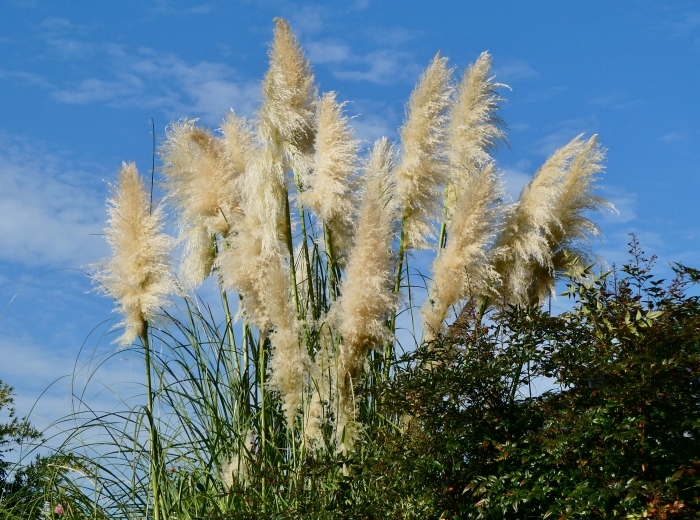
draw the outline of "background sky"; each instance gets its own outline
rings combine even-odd
[[[600,216],[603,241],[594,244],[599,255],[611,265],[625,260],[629,232],[636,232],[646,252],[658,255],[660,268],[675,260],[700,268],[699,216],[700,112],[700,4],[690,1],[499,1],[347,0],[342,2],[122,0],[118,2],[5,0],[0,10],[0,379],[16,387],[18,408],[26,414],[47,387],[57,380],[33,409],[33,422],[39,427],[68,411],[71,376],[89,356],[79,356],[80,350],[114,353],[111,337],[100,339],[114,320],[111,300],[94,293],[82,269],[109,253],[101,235],[106,217],[104,199],[122,161],[135,161],[144,174],[151,168],[151,117],[160,140],[169,121],[189,117],[215,128],[229,109],[251,116],[258,105],[275,15],[287,18],[311,61],[321,91],[338,91],[359,137],[369,143],[383,135],[396,139],[405,103],[420,73],[438,50],[461,72],[486,49],[492,54],[496,79],[511,86],[501,113],[509,126],[509,148],[502,148],[495,158],[514,197],[548,155],[580,133],[597,134],[609,153],[598,190],[615,204],[620,213]],[[142,379],[128,353],[118,353],[99,374],[97,383],[106,389],[90,399],[105,398],[123,382]]]

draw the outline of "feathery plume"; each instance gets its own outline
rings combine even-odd
[[[421,310],[427,341],[432,341],[441,331],[449,307],[471,294],[482,294],[495,274],[488,261],[486,247],[493,240],[504,207],[498,203],[503,192],[493,163],[489,163],[474,175],[468,177],[469,181],[458,188],[454,216],[449,227],[449,239],[445,248],[433,263],[433,279],[428,291],[429,295]]]
[[[601,210],[607,205],[605,200],[590,193],[594,175],[602,170],[603,151],[596,145],[596,135],[585,142],[578,136],[569,143],[552,154],[537,172],[531,182],[526,185],[514,210],[506,220],[503,231],[497,242],[495,268],[503,280],[506,299],[517,304],[537,303],[552,291],[555,272],[563,266],[556,266],[554,259],[559,249],[564,246],[572,247],[572,242],[598,232],[594,224],[582,214],[588,209]]]
[[[181,278],[188,287],[197,287],[211,272],[212,266],[213,242],[215,235],[225,236],[240,216],[240,203],[239,190],[235,189],[235,184],[244,169],[252,151],[252,135],[244,119],[231,115],[224,121],[224,138],[217,138],[208,131],[195,126],[195,120],[183,120],[170,126],[166,141],[161,150],[164,163],[165,186],[180,215],[180,240],[185,243],[185,259],[181,266]]]
[[[355,211],[354,188],[353,176],[355,172],[359,144],[354,138],[354,133],[342,111],[343,105],[336,102],[335,93],[326,93],[318,102],[316,115],[317,129],[315,144],[314,169],[315,174],[310,179],[310,187],[299,195],[300,201],[306,206],[312,209],[323,223],[330,229],[338,257],[342,258],[349,246],[352,234],[352,224]]]
[[[364,362],[366,353],[386,340],[389,332],[385,323],[396,304],[396,297],[393,293],[391,277],[395,255],[392,246],[396,233],[397,208],[392,196],[390,177],[393,166],[393,149],[385,137],[375,143],[366,167],[366,183],[355,236],[355,244],[349,255],[346,272],[348,276],[342,285],[342,294],[336,303],[338,328],[343,340],[340,349],[338,385],[341,395],[340,425],[352,418],[351,393]]]
[[[245,215],[253,218],[261,229],[259,236],[263,251],[268,255],[277,254],[280,249],[280,243],[283,242],[286,230],[285,207],[288,195],[284,175],[283,165],[280,159],[269,146],[264,146],[255,153],[239,183],[238,188],[244,195],[242,207]]]
[[[553,217],[547,230],[546,235],[551,253],[551,265],[549,269],[539,264],[534,266],[532,296],[535,301],[542,301],[551,294],[554,289],[555,276],[566,270],[567,254],[583,259],[588,259],[589,251],[582,245],[591,237],[597,236],[599,232],[597,225],[585,215],[589,211],[600,212],[607,209],[614,211],[614,206],[604,198],[593,194],[592,190],[597,174],[603,171],[602,162],[605,156],[605,151],[597,142],[597,134],[584,142],[579,135],[574,141],[578,141],[578,149],[562,181],[561,187],[553,206]]]
[[[116,341],[121,345],[127,345],[146,332],[147,324],[153,321],[157,309],[166,303],[168,295],[177,291],[171,273],[169,254],[173,240],[162,232],[163,211],[159,205],[151,212],[149,195],[133,163],[125,163],[119,171],[117,184],[112,187],[112,198],[108,201],[109,225],[105,232],[113,256],[96,266],[94,278],[100,285],[101,290],[116,300],[118,310],[124,317],[125,332]]]
[[[263,81],[263,104],[259,112],[259,129],[262,140],[272,146],[274,152],[290,164],[296,172],[302,174],[309,168],[307,155],[312,149],[314,137],[314,104],[316,96],[313,73],[296,38],[285,20],[281,18],[275,18],[274,38],[269,53],[270,61],[269,68]]]
[[[452,91],[451,78],[452,71],[447,67],[447,58],[441,58],[438,53],[421,77],[409,100],[406,120],[400,131],[402,147],[402,160],[395,173],[396,190],[403,214],[406,248],[422,248],[427,246],[426,238],[431,235],[430,228],[431,220],[437,218],[441,208],[442,192],[447,176],[444,144],[447,116]]]
[[[455,102],[450,111],[447,133],[447,154],[453,169],[453,182],[458,181],[462,172],[474,173],[492,161],[489,152],[501,141],[505,140],[505,124],[497,113],[499,102],[504,100],[496,93],[496,88],[508,86],[493,81],[494,77],[490,75],[491,65],[491,57],[488,52],[483,52],[474,64],[467,69],[458,88]]]
[[[283,399],[283,406],[289,427],[293,426],[297,408],[302,399],[304,376],[310,363],[308,356],[301,348],[298,331],[298,325],[289,285],[289,270],[282,255],[278,252],[267,252],[263,246],[263,229],[255,215],[246,214],[243,219],[236,235],[229,237],[229,246],[219,254],[219,263],[225,287],[237,290],[242,297],[239,310],[247,321],[269,336],[273,351],[270,360],[270,378],[268,382],[271,389],[279,391]]]

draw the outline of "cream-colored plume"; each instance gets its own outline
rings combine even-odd
[[[211,255],[214,237],[227,235],[232,226],[240,217],[240,195],[235,183],[244,170],[252,152],[253,144],[252,133],[244,119],[231,115],[224,122],[224,137],[218,138],[206,130],[195,126],[195,121],[185,120],[171,125],[161,152],[164,163],[165,186],[169,197],[174,202],[180,217],[180,240],[185,243],[185,258],[181,265],[181,278],[188,287],[195,288],[210,274],[213,264]]]
[[[443,251],[433,262],[433,278],[428,291],[428,298],[424,303],[421,310],[426,340],[431,341],[442,331],[443,323],[450,307],[470,295],[482,295],[495,275],[488,261],[486,249],[496,234],[503,210],[500,200],[502,189],[493,163],[489,163],[457,187],[454,216],[448,228],[448,241]]]
[[[489,153],[500,141],[505,140],[504,122],[497,114],[499,103],[504,100],[495,92],[498,87],[507,87],[506,85],[494,82],[491,73],[491,57],[487,52],[483,52],[474,64],[467,69],[458,88],[455,102],[450,111],[447,135],[447,154],[453,169],[453,182],[458,182],[464,173],[475,174],[492,160]]]
[[[342,105],[337,102],[334,93],[326,93],[319,101],[317,107],[317,130],[315,143],[314,174],[309,180],[309,186],[299,197],[303,205],[312,209],[331,232],[336,258],[342,260],[350,245],[352,234],[352,226],[356,210],[354,177],[357,165],[358,141],[354,139],[354,133],[342,111]]]
[[[259,130],[263,141],[290,166],[301,176],[309,169],[309,154],[312,149],[315,129],[314,120],[316,92],[312,70],[297,40],[286,21],[281,18],[275,18],[274,38],[269,53],[270,61],[268,70],[263,81],[263,104],[259,112]]]
[[[338,385],[341,395],[340,422],[352,420],[352,387],[356,382],[370,349],[380,347],[390,334],[385,323],[396,305],[396,297],[392,289],[392,272],[395,261],[395,253],[392,248],[396,233],[397,210],[392,191],[390,178],[393,167],[393,149],[384,137],[374,145],[366,167],[366,183],[355,236],[355,244],[349,255],[346,272],[347,276],[341,287],[341,297],[337,300],[334,311],[342,339],[340,348]]]
[[[279,253],[265,251],[263,247],[263,229],[255,215],[246,214],[238,228],[238,233],[228,238],[228,247],[219,254],[219,263],[225,287],[235,289],[242,297],[240,308],[245,320],[269,337],[272,347],[269,385],[272,390],[279,391],[283,399],[283,406],[289,426],[293,426],[297,407],[302,402],[304,377],[310,362],[300,343],[296,313],[292,300],[290,288],[290,273],[283,256]]]
[[[124,163],[119,172],[117,184],[112,187],[112,198],[108,201],[109,227],[104,231],[112,250],[111,257],[96,266],[95,279],[100,285],[99,289],[115,299],[118,310],[124,317],[125,332],[116,340],[122,345],[128,345],[147,331],[147,325],[153,321],[157,309],[167,303],[168,296],[176,291],[169,259],[173,239],[162,233],[163,212],[160,206],[154,207],[151,213],[150,197],[133,163]]]
[[[598,235],[599,230],[596,224],[586,216],[587,212],[608,210],[615,211],[614,206],[603,197],[594,195],[592,191],[597,174],[603,171],[602,162],[605,156],[605,151],[597,142],[597,134],[584,142],[579,135],[574,141],[578,142],[578,149],[563,179],[560,191],[553,206],[553,218],[546,234],[551,254],[551,267],[545,270],[543,265],[536,265],[533,270],[534,285],[531,291],[533,300],[543,302],[554,290],[555,276],[565,271],[567,267],[566,253],[587,261],[590,253],[585,246],[588,239]]]
[[[421,77],[409,100],[406,120],[400,131],[402,150],[402,159],[395,172],[396,190],[402,210],[406,248],[423,248],[427,246],[427,240],[431,235],[431,224],[439,215],[442,205],[442,191],[447,179],[446,159],[444,150],[447,118],[447,111],[450,105],[452,89],[451,80],[452,71],[447,67],[447,58],[441,58],[438,53]]]
[[[280,250],[280,244],[284,242],[286,233],[286,219],[285,215],[288,198],[286,183],[284,179],[284,167],[280,157],[268,146],[264,146],[255,153],[237,187],[244,195],[243,202],[243,211],[246,217],[251,217],[261,229],[258,239],[261,243],[262,249],[266,255],[277,254]]]
[[[225,489],[228,493],[233,489],[234,483],[239,482],[244,484],[248,483],[250,475],[250,461],[252,457],[252,452],[254,448],[252,431],[249,429],[239,443],[238,451],[221,464],[221,478]]]
[[[497,242],[495,267],[502,279],[505,298],[512,303],[523,304],[540,302],[552,292],[555,273],[562,268],[561,248],[573,249],[573,242],[597,233],[597,228],[583,213],[588,210],[600,210],[610,205],[604,199],[593,195],[591,191],[594,175],[602,170],[603,151],[596,144],[597,135],[586,141],[579,136],[555,152],[536,173],[533,179],[523,190],[516,207],[506,220],[503,231]]]

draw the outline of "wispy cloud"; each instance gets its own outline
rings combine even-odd
[[[524,159],[516,162],[515,164],[501,167],[503,173],[502,178],[506,192],[512,200],[517,201],[523,188],[531,179],[533,175],[531,163],[529,160]]]
[[[667,143],[665,144],[670,144],[686,140],[686,133],[679,131],[674,131],[667,133],[660,138],[662,142]]]
[[[621,92],[614,92],[595,97],[589,100],[589,104],[604,107],[611,108],[615,110],[625,110],[638,107],[646,102],[641,100],[629,99],[625,93]]]
[[[638,201],[636,193],[629,191],[623,190],[617,187],[606,185],[601,185],[600,194],[609,200],[614,206],[616,211],[612,212],[608,211],[602,214],[602,218],[606,223],[619,224],[631,222],[637,218],[637,211]]]
[[[368,147],[374,143],[377,139],[386,136],[393,140],[398,140],[398,127],[401,122],[401,118],[402,114],[396,112],[393,106],[384,103],[368,100],[358,100],[347,104],[345,108],[350,118],[350,125],[354,128],[356,137],[361,141],[364,146]]]
[[[117,48],[103,48],[99,54],[110,63],[103,77],[88,77],[53,88],[52,97],[59,102],[71,104],[85,104],[100,103],[115,107],[135,107],[160,109],[168,118],[197,117],[210,124],[217,124],[232,107],[238,112],[249,115],[254,112],[259,94],[259,85],[257,81],[236,79],[236,71],[224,64],[208,62],[189,63],[175,55],[146,48],[140,49],[131,55]]]
[[[410,63],[411,56],[407,53],[388,49],[375,51],[358,58],[354,61],[363,65],[359,70],[338,70],[334,72],[334,76],[340,79],[344,79],[382,84],[390,84],[402,79],[411,78],[415,78],[420,71],[420,67]]]
[[[683,38],[693,35],[700,27],[700,12],[682,9],[678,11],[673,10],[668,14],[669,18],[662,20],[662,27],[665,28],[671,38]]]
[[[57,153],[46,150],[38,144],[0,136],[0,182],[4,188],[0,192],[0,260],[30,266],[79,267],[97,259],[107,251],[103,241],[96,235],[101,234],[105,215],[104,204],[105,191],[94,185],[94,178],[88,172],[82,171]]]
[[[47,79],[40,75],[35,73],[0,69],[0,79],[5,79],[19,83],[46,89],[51,89],[51,84]]]
[[[160,15],[204,15],[212,13],[215,9],[216,5],[214,2],[206,2],[191,6],[185,7],[176,6],[174,2],[170,0],[154,0],[150,10],[152,13]]]
[[[524,60],[510,59],[497,60],[494,66],[494,71],[497,81],[505,83],[516,82],[537,78],[541,74]]]
[[[593,117],[584,117],[562,121],[551,126],[548,133],[533,143],[531,150],[540,155],[545,156],[549,156],[557,149],[563,146],[569,142],[579,134],[586,134],[589,136],[593,134],[592,130],[596,125],[596,119]]]

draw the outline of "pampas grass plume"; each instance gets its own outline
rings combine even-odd
[[[516,207],[506,220],[503,231],[497,242],[497,253],[501,258],[496,261],[496,268],[503,280],[506,299],[512,303],[538,303],[552,291],[555,272],[564,267],[555,263],[555,257],[561,248],[589,235],[597,233],[597,227],[583,214],[587,210],[600,210],[609,205],[607,201],[590,193],[594,175],[602,170],[603,151],[596,144],[597,135],[586,141],[577,136],[571,142],[554,152],[536,173],[532,180],[523,190]]]
[[[172,276],[169,255],[173,240],[162,232],[163,211],[159,205],[151,212],[150,197],[133,163],[125,163],[119,171],[117,184],[112,187],[112,198],[108,201],[109,225],[105,233],[112,252],[111,257],[97,266],[94,278],[100,285],[100,289],[116,300],[118,310],[124,317],[125,331],[117,340],[120,345],[127,345],[145,333],[148,324],[154,320],[156,310],[167,302],[168,296],[177,290]]]
[[[354,196],[355,185],[353,178],[357,164],[358,142],[354,137],[354,133],[342,111],[343,105],[337,102],[334,93],[327,93],[321,97],[316,108],[317,130],[315,143],[314,174],[310,179],[310,187],[300,194],[300,201],[312,210],[331,231],[338,252],[344,252],[348,248],[352,233],[352,224],[356,206]]]
[[[301,157],[311,151],[314,137],[314,105],[316,94],[313,75],[310,65],[303,52],[287,21],[281,18],[275,18],[274,38],[269,53],[270,61],[268,70],[263,81],[263,104],[259,112],[259,128],[262,140],[272,146],[274,150],[294,166],[305,158]]]
[[[393,292],[391,278],[395,260],[395,253],[392,248],[396,233],[397,208],[393,196],[390,177],[394,164],[392,147],[384,137],[375,143],[366,167],[366,183],[358,220],[354,246],[349,255],[346,271],[347,277],[341,288],[341,294],[335,309],[342,342],[340,349],[338,384],[341,404],[339,430],[341,434],[343,424],[352,419],[352,389],[363,366],[366,354],[370,349],[380,346],[388,337],[387,319],[396,306],[396,296]]]
[[[214,252],[215,236],[226,236],[240,217],[240,197],[236,182],[245,169],[253,148],[252,133],[243,119],[230,114],[223,124],[223,137],[216,137],[209,131],[196,126],[194,120],[185,120],[172,124],[168,130],[167,138],[161,150],[164,163],[165,187],[179,214],[180,239],[185,245],[184,252],[185,256],[180,269],[180,276],[187,287],[196,288],[211,272],[214,262]]]
[[[489,153],[499,142],[505,140],[504,122],[497,114],[499,103],[504,100],[496,93],[496,88],[508,86],[493,81],[491,74],[491,57],[487,52],[483,52],[472,66],[467,69],[457,90],[456,100],[450,111],[447,133],[447,154],[455,172],[466,171],[472,173],[488,164],[491,160]]]
[[[469,183],[460,187],[457,192],[454,216],[450,224],[447,245],[439,256],[433,261],[433,278],[429,288],[429,295],[421,310],[423,318],[426,340],[431,341],[441,332],[444,320],[450,307],[471,294],[482,294],[486,292],[490,281],[495,277],[488,261],[486,249],[496,234],[503,210],[500,200],[502,189],[493,163],[489,163],[478,172],[469,178]]]
[[[431,234],[430,228],[432,220],[438,217],[442,201],[442,192],[447,176],[444,143],[448,109],[450,105],[452,88],[451,81],[452,72],[447,66],[447,58],[441,58],[438,54],[423,73],[408,102],[406,120],[400,131],[402,147],[402,160],[395,173],[396,190],[403,213],[406,248],[422,248],[427,246],[427,239]]]

